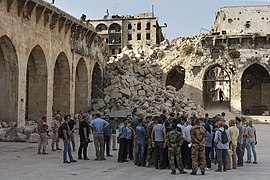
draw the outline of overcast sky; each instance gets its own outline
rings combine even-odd
[[[144,12],[151,12],[152,6],[154,4],[154,13],[158,18],[160,26],[167,22],[168,27],[163,29],[163,33],[165,34],[166,38],[171,39],[175,37],[190,35],[199,33],[202,28],[210,30],[214,22],[215,17],[215,13],[223,6],[232,6],[239,5],[243,6],[260,5],[270,5],[270,0],[266,0],[262,1],[258,0],[247,0],[243,1],[239,0],[56,0],[54,5],[79,19],[82,13],[86,14],[88,19],[101,19],[103,16],[106,9],[109,9],[110,15],[114,14],[123,15],[131,15]],[[51,2],[51,0],[47,0],[45,1]],[[207,32],[204,29],[203,32]]]

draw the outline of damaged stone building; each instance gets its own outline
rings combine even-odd
[[[217,14],[213,28],[210,34],[200,34],[193,36],[175,38],[170,42],[166,40],[157,45],[163,38],[160,28],[155,17],[149,18],[146,13],[144,18],[120,18],[91,21],[95,28],[86,21],[79,20],[51,5],[41,0],[0,0],[0,7],[0,111],[2,115],[0,120],[6,122],[12,126],[16,125],[21,127],[29,124],[45,114],[51,120],[55,111],[60,110],[62,114],[71,113],[92,108],[106,113],[115,111],[140,107],[148,113],[159,113],[163,109],[173,110],[177,112],[187,112],[196,111],[199,115],[203,115],[205,109],[215,108],[228,109],[234,112],[246,114],[267,114],[270,108],[270,85],[269,66],[270,36],[268,32],[268,22],[269,6],[239,7],[223,7]],[[107,57],[117,42],[117,48],[121,53],[107,61]],[[218,94],[220,88],[224,94],[224,102],[220,104]],[[137,34],[141,34],[141,41],[137,41]],[[113,44],[107,46],[105,39]],[[147,33],[151,34],[148,42]],[[129,41],[129,33],[133,35]],[[132,49],[127,45],[132,44]],[[140,22],[140,30],[137,29]]]
[[[133,16],[129,15],[123,16],[115,15],[109,16],[108,9],[105,14],[103,19],[95,20],[90,20],[91,24],[96,28],[97,33],[104,37],[109,48],[109,56],[115,56],[120,53],[125,46],[131,46],[129,45],[147,47],[156,44],[158,44],[164,40],[164,37],[162,33],[162,28],[159,24],[156,17],[155,17],[153,12],[149,13],[145,13],[137,14]]]
[[[236,6],[234,7],[223,7],[217,14],[211,35],[200,36],[196,46],[189,47],[190,44],[186,44],[186,49],[190,48],[193,50],[189,58],[174,62],[182,66],[186,71],[185,86],[187,86],[189,96],[197,103],[202,105],[206,108],[211,107],[221,107],[230,109],[233,112],[239,112],[243,114],[266,115],[270,108],[270,93],[269,89],[270,85],[269,66],[270,61],[269,57],[270,43],[269,34],[270,6]],[[218,101],[218,91],[220,88],[224,92],[225,102],[221,104]],[[168,70],[168,76],[175,69],[173,68]]]
[[[0,112],[1,116],[0,121],[5,121],[4,125],[23,127],[31,121],[35,121],[43,115],[47,115],[49,123],[56,111],[60,110],[62,114],[71,113],[81,110],[86,110],[91,104],[91,99],[99,97],[99,89],[102,89],[103,74],[106,63],[106,44],[103,38],[98,35],[93,27],[75,18],[44,1],[40,0],[1,0],[0,3],[0,102]]]
[[[270,41],[268,32],[269,26],[269,6],[254,6],[252,7],[225,7],[221,8],[216,17],[213,28],[210,34],[201,34],[193,36],[175,38],[171,42],[165,41],[158,46],[157,45],[142,49],[138,48],[124,48],[122,53],[118,55],[116,59],[110,59],[107,69],[109,81],[105,85],[105,98],[94,105],[95,108],[107,112],[129,108],[140,107],[144,109],[147,113],[159,112],[163,109],[175,110],[177,112],[187,112],[196,111],[203,116],[201,106],[205,109],[212,109],[229,110],[235,113],[240,113],[250,115],[267,115],[270,108],[270,91],[269,60]],[[219,97],[219,91],[223,91],[224,101],[220,104]]]

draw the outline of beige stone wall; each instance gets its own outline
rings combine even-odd
[[[106,52],[106,47],[104,41],[93,33],[89,38],[93,41],[90,48],[86,50],[87,41],[86,37],[78,39],[74,47],[72,47],[71,37],[72,33],[77,32],[71,30],[72,26],[69,27],[64,25],[60,30],[60,20],[56,22],[54,28],[49,27],[51,26],[53,21],[52,17],[49,19],[47,24],[45,25],[46,20],[44,14],[44,12],[48,11],[54,14],[62,15],[66,22],[69,21],[77,27],[81,27],[88,32],[92,32],[91,28],[87,29],[88,28],[76,19],[46,3],[44,1],[36,0],[31,1],[35,6],[31,14],[27,17],[24,16],[24,9],[22,12],[18,12],[18,3],[21,0],[15,0],[10,7],[10,12],[7,11],[7,1],[5,0],[0,2],[0,38],[4,36],[8,37],[14,46],[16,52],[18,65],[18,118],[12,121],[17,121],[18,126],[25,126],[26,94],[26,84],[27,66],[30,54],[34,47],[39,46],[45,55],[47,72],[47,106],[45,111],[49,121],[51,120],[54,112],[52,112],[53,102],[54,73],[55,65],[58,56],[62,54],[67,58],[61,61],[66,61],[70,81],[68,82],[67,91],[70,91],[70,96],[64,98],[69,98],[69,112],[64,112],[74,114],[74,110],[76,98],[75,95],[76,69],[78,61],[82,58],[87,69],[85,76],[87,85],[83,87],[86,87],[87,94],[85,98],[87,98],[87,106],[90,106],[91,98],[91,91],[92,71],[93,65],[98,61],[102,70],[106,64],[105,60]],[[45,9],[42,14],[40,20],[37,19],[38,15],[38,7],[44,7]],[[81,48],[85,51],[79,52],[75,51]],[[23,7],[27,9],[27,4]]]

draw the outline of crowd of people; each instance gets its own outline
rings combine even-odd
[[[191,175],[196,175],[199,168],[203,176],[207,170],[212,170],[212,163],[218,164],[216,172],[220,172],[235,169],[244,165],[244,156],[246,150],[246,163],[250,163],[257,164],[257,157],[255,145],[257,144],[256,130],[251,121],[247,121],[244,117],[232,119],[226,124],[225,112],[210,118],[206,112],[205,117],[196,117],[195,111],[189,116],[188,114],[170,113],[169,115],[165,109],[161,115],[155,116],[147,116],[135,110],[132,114],[124,118],[106,116],[102,119],[100,112],[93,115],[90,112],[85,114],[80,111],[72,121],[70,114],[62,117],[58,111],[52,123],[52,131],[53,133],[51,146],[53,151],[60,150],[59,145],[59,138],[63,139],[63,163],[78,162],[72,157],[71,149],[75,150],[76,146],[74,140],[76,120],[79,124],[78,131],[80,140],[80,144],[78,150],[78,159],[89,160],[87,153],[88,144],[92,142],[89,135],[92,134],[94,143],[96,156],[95,160],[100,161],[105,160],[105,152],[107,157],[112,157],[111,150],[117,151],[117,143],[119,144],[118,149],[118,162],[121,163],[131,161],[137,166],[148,167],[152,166],[156,169],[171,169],[171,174],[176,174],[177,169],[181,175],[187,173],[184,169],[191,169]],[[38,124],[38,132],[40,135],[40,141],[38,147],[38,154],[47,154],[46,150],[48,131],[48,126],[46,123],[46,116],[43,116],[41,121]],[[67,159],[67,154],[69,157],[69,162]],[[253,163],[250,159],[253,158]],[[251,155],[252,150],[253,156]]]

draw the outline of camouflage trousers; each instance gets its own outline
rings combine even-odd
[[[153,162],[152,158],[153,159],[152,157],[154,156],[152,156],[153,154],[154,148],[153,148],[151,143],[148,143],[147,150],[146,162],[149,164],[152,164]]]
[[[192,172],[195,173],[197,172],[198,168],[198,166],[200,166],[201,172],[205,172],[206,165],[205,152],[205,147],[204,145],[200,145],[196,143],[192,143],[191,155],[192,161]]]
[[[182,162],[181,151],[181,146],[177,145],[178,146],[169,146],[168,149],[168,158],[171,170],[175,170],[175,159],[176,157],[176,162],[179,170],[181,171],[185,170],[184,169]]]

